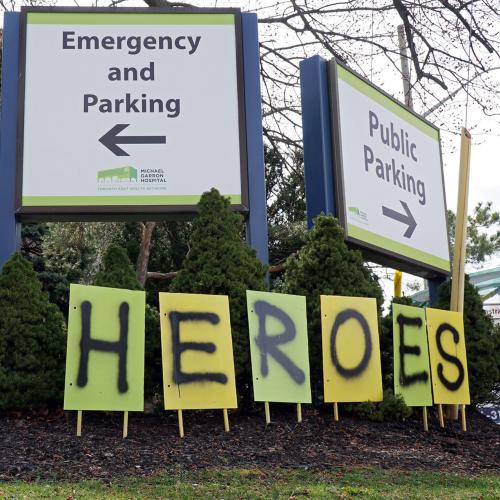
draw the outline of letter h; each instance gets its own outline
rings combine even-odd
[[[86,387],[88,380],[88,369],[89,355],[91,350],[113,353],[118,354],[118,392],[123,393],[128,392],[127,371],[128,329],[129,315],[129,305],[126,301],[121,303],[119,309],[120,334],[118,341],[110,341],[95,339],[91,338],[91,315],[92,305],[88,300],[81,303],[81,324],[80,359],[77,381],[78,387]]]

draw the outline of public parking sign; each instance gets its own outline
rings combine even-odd
[[[248,208],[244,98],[242,67],[241,15],[238,9],[162,11],[151,9],[50,9],[28,8],[22,10],[17,212],[21,217],[85,214],[147,214],[192,212],[202,193],[214,187],[230,199],[235,208],[244,211]]]
[[[335,171],[338,214],[348,241],[363,249],[376,260],[424,275],[445,274],[450,272],[449,248],[439,129],[434,126],[340,63],[332,59],[329,63],[330,101],[332,116],[332,137]]]

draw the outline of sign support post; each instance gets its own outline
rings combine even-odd
[[[258,38],[258,28],[257,15],[253,13],[242,13],[242,28],[245,92],[246,131],[249,198],[249,210],[247,225],[247,240],[249,244],[256,252],[262,263],[268,265],[268,238],[264,156],[260,84],[260,60]]]
[[[15,251],[20,247],[20,224],[16,222],[15,213],[15,197],[17,146],[17,117],[19,58],[19,46],[20,12],[5,12],[4,17],[3,41],[2,80],[2,108],[0,130],[0,172],[2,180],[0,184],[0,269]]]
[[[128,411],[124,411],[123,422],[123,438],[127,438],[128,436],[128,421],[129,413]]]
[[[77,434],[76,432],[77,437],[81,437],[82,427],[82,417],[83,411],[81,410],[77,410]]]
[[[265,401],[264,404],[265,414],[266,426],[270,424],[271,423],[270,410],[269,402]]]
[[[327,61],[319,56],[314,56],[300,62],[300,77],[301,85],[304,152],[305,184],[305,189],[307,204],[307,216],[308,228],[312,227],[314,218],[321,213],[337,216],[334,192],[334,175],[332,167],[332,151],[327,72]]]
[[[223,409],[224,428],[226,433],[229,432],[230,432],[230,426],[229,421],[228,410],[227,409]]]
[[[178,425],[180,438],[184,438],[184,433],[183,416],[182,409],[178,409]]]

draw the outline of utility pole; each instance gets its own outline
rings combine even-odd
[[[411,90],[411,84],[410,75],[407,52],[407,46],[405,34],[403,25],[398,25],[398,42],[400,53],[401,69],[402,73],[404,96],[405,105],[409,108],[413,110],[413,102]]]

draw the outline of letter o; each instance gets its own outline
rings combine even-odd
[[[366,368],[370,359],[372,351],[372,345],[370,328],[366,320],[362,314],[353,309],[346,309],[338,314],[333,325],[330,341],[330,347],[332,362],[340,375],[347,379],[358,377]],[[355,319],[360,325],[363,332],[365,343],[365,349],[363,357],[357,366],[350,368],[346,368],[341,365],[338,358],[336,347],[336,341],[339,328],[350,319]]]

